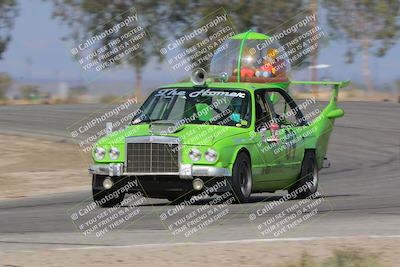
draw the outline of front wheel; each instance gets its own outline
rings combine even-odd
[[[319,173],[316,161],[315,151],[311,150],[306,150],[302,164],[301,172],[295,184],[289,189],[289,193],[293,194],[296,199],[301,199],[306,198],[312,195],[317,192],[318,185],[319,181]]]
[[[232,183],[233,191],[237,200],[242,203],[248,202],[250,198],[252,187],[252,181],[251,164],[249,156],[245,153],[240,153],[237,157],[233,168]]]

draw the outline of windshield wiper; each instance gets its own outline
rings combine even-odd
[[[142,120],[136,123],[132,123],[134,122],[132,120],[131,125],[137,125],[143,123],[151,123],[156,121],[160,121],[162,119],[149,119],[147,120]]]

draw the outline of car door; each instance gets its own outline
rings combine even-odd
[[[255,91],[255,130],[253,138],[255,146],[254,153],[257,161],[253,163],[253,178],[255,182],[259,182],[260,188],[265,189],[271,189],[278,188],[282,185],[279,183],[282,179],[280,172],[281,167],[278,159],[284,155],[284,151],[275,151],[277,146],[276,142],[271,141],[272,139],[272,135],[269,127],[272,122],[274,115],[271,104],[267,102],[268,95],[267,90],[262,89]]]
[[[297,178],[300,171],[305,148],[305,142],[303,136],[307,128],[307,124],[304,119],[301,111],[298,107],[293,99],[284,91],[280,89],[270,90],[269,95],[273,92],[277,93],[279,97],[277,102],[273,103],[273,108],[274,120],[279,126],[279,150],[283,152],[278,159],[280,170],[286,180],[293,180]]]

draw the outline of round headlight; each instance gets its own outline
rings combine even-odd
[[[191,150],[190,148],[189,155],[189,156],[192,161],[196,161],[200,160],[201,156],[201,152],[197,149],[196,148],[192,148]]]
[[[120,152],[118,149],[119,148],[113,147],[111,147],[109,151],[109,156],[111,160],[115,160],[119,158]]]
[[[217,158],[218,155],[216,151],[210,148],[211,149],[208,149],[205,153],[205,159],[210,162],[214,162],[218,159]]]
[[[96,159],[98,160],[102,160],[104,158],[106,151],[104,148],[100,147],[96,147],[94,153]]]

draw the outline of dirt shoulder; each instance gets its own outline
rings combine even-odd
[[[53,250],[25,252],[8,252],[1,255],[2,261],[5,266],[65,266],[68,261],[68,266],[193,266],[259,266],[310,266],[319,267],[321,262],[325,262],[339,254],[334,254],[335,250],[349,251],[366,258],[372,257],[377,260],[362,259],[363,265],[328,265],[332,266],[365,266],[384,267],[399,266],[397,256],[400,251],[399,237],[384,237],[374,238],[358,237],[356,238],[325,238],[316,240],[300,241],[271,241],[255,242],[218,243],[171,245],[163,245],[147,247],[110,247],[90,248],[71,250]],[[347,261],[345,256],[338,259]],[[308,253],[308,257],[304,258],[304,253]],[[357,260],[357,256],[352,260]]]
[[[2,170],[0,173],[0,183],[2,184],[0,192],[0,199],[9,198],[14,198],[72,191],[86,189],[90,188],[91,178],[87,171],[89,158],[80,153],[77,145],[60,142],[41,140],[27,137],[7,135],[0,135],[0,147],[2,147],[0,166]]]

